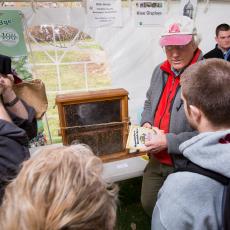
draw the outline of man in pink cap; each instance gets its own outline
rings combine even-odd
[[[148,153],[150,158],[143,175],[141,197],[142,206],[148,215],[151,216],[153,208],[156,202],[158,192],[168,175],[173,172],[173,168],[184,163],[183,157],[178,148],[181,143],[197,134],[190,126],[187,121],[182,103],[181,97],[180,76],[186,68],[202,59],[202,54],[198,46],[198,41],[196,29],[193,22],[189,17],[183,16],[178,16],[167,21],[165,25],[165,30],[160,39],[160,44],[165,51],[167,59],[162,63],[156,67],[153,73],[149,89],[148,88],[141,122],[142,126],[155,129],[157,133],[152,140],[145,143],[146,147],[145,149]]]

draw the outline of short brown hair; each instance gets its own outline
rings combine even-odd
[[[228,24],[224,23],[219,25],[216,27],[216,37],[218,37],[220,31],[226,31],[230,30],[230,26]]]
[[[213,58],[204,60],[190,66],[185,70],[181,77],[182,94],[186,100],[188,105],[193,105],[199,108],[205,115],[210,122],[215,125],[230,125],[230,63],[224,60],[220,59]]]
[[[116,204],[118,188],[113,184],[108,184],[103,180],[101,175],[103,166],[101,160],[93,154],[91,150],[86,146],[78,144],[68,147],[50,148],[43,150],[24,163],[22,168],[17,177],[8,185],[0,212],[0,223],[1,229],[8,230],[14,230],[18,229],[23,230],[35,230],[39,229],[46,230],[68,230],[72,229],[91,230],[102,229],[111,230],[114,228],[116,216]]]

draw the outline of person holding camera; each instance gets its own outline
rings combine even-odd
[[[0,55],[0,204],[4,193],[4,189],[8,182],[16,176],[19,170],[21,163],[30,156],[28,148],[29,139],[32,139],[37,133],[37,127],[35,115],[35,110],[31,107],[27,105],[17,97],[13,89],[14,82],[19,80],[16,75],[12,75],[11,64],[11,59],[6,56]]]

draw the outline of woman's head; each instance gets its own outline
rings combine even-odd
[[[116,213],[117,187],[114,185],[108,185],[102,178],[102,163],[100,159],[94,155],[88,147],[83,145],[73,145],[68,147],[50,148],[43,150],[24,163],[22,168],[16,179],[6,188],[1,214],[1,218],[3,229],[33,229],[51,230],[54,229],[113,229],[115,222]]]

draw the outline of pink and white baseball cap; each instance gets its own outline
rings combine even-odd
[[[165,24],[164,30],[161,36],[160,40],[160,44],[162,47],[172,45],[185,45],[189,43],[192,39],[193,35],[197,34],[195,26],[193,20],[186,16],[175,16],[177,17],[170,18]]]

